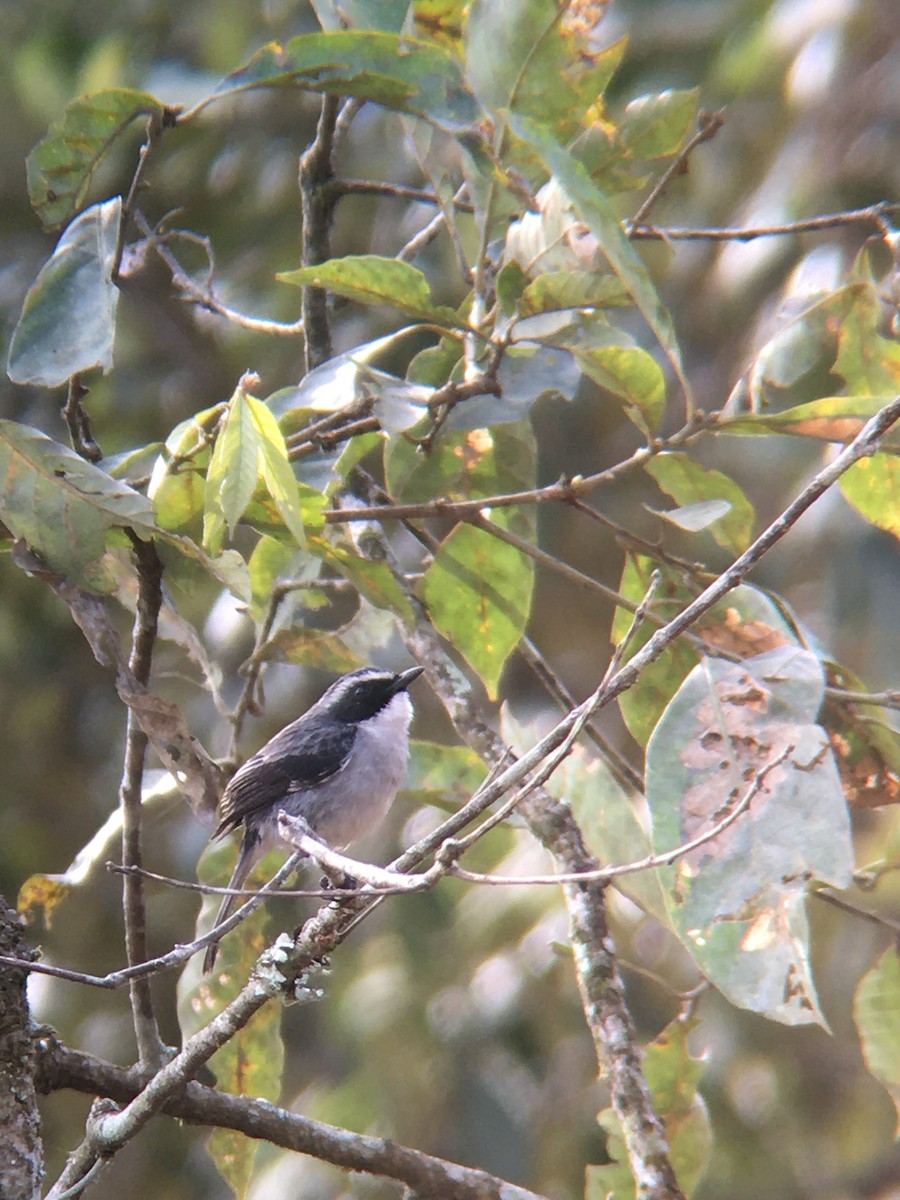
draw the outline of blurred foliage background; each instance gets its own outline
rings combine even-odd
[[[605,1158],[594,1112],[605,1103],[563,942],[565,915],[551,891],[468,890],[449,882],[440,891],[389,905],[335,958],[325,1003],[288,1010],[284,1101],[302,1112],[479,1165],[559,1196],[580,1194],[583,1160]],[[699,87],[703,109],[725,109],[725,129],[696,154],[653,215],[661,225],[770,223],[867,205],[900,193],[900,28],[895,0],[615,0],[599,28],[605,45],[627,34],[630,46],[608,96],[612,108],[664,87]],[[813,902],[817,980],[831,1030],[784,1029],[708,995],[702,1001],[702,1036],[711,1062],[700,1086],[713,1115],[715,1154],[698,1195],[704,1198],[900,1196],[893,1105],[863,1066],[849,1010],[856,982],[886,938],[875,928]],[[0,314],[7,342],[27,288],[54,245],[29,209],[23,158],[72,97],[118,84],[145,89],[170,102],[188,103],[265,42],[316,29],[313,13],[297,0],[77,3],[73,0],[0,5],[7,69],[0,76]],[[113,688],[57,599],[0,557],[0,748],[5,793],[0,818],[0,887],[9,898],[34,871],[62,871],[116,804],[124,717]],[[285,91],[237,97],[171,138],[153,166],[145,207],[212,239],[223,297],[244,311],[291,320],[299,293],[270,280],[298,263],[297,158],[316,127],[317,99]],[[90,412],[106,453],[164,436],[181,418],[228,397],[244,369],[258,370],[266,393],[296,381],[303,371],[302,344],[239,331],[180,303],[158,264],[125,281],[115,373],[92,381]],[[723,244],[652,244],[643,248],[670,306],[700,408],[720,408],[784,305],[845,275],[865,236],[851,225],[818,234]],[[873,688],[896,685],[900,635],[896,614],[900,561],[895,540],[865,524],[834,491],[767,560],[758,581],[785,594],[809,629]],[[223,1197],[228,1191],[194,1136],[160,1120],[118,1158],[93,1189],[98,1199],[140,1189],[161,1198]],[[579,698],[591,689],[606,662],[611,615],[557,578],[539,574],[532,630],[555,668]],[[546,399],[535,410],[542,482],[618,461],[632,443],[621,413],[586,390],[572,401]],[[102,873],[36,935],[49,959],[101,973],[122,962],[119,883]],[[32,978],[33,1011],[74,1044],[122,1063],[131,1059],[128,997]],[[674,995],[627,964],[692,984],[676,947],[625,903],[614,903],[616,930],[641,1036],[651,1038],[678,1010]],[[823,451],[791,441],[719,442],[704,461],[739,474],[766,524]],[[394,199],[355,197],[341,204],[332,253],[393,251],[426,219],[427,209]],[[256,1196],[391,1195],[394,1191],[264,1148]],[[417,181],[390,118],[370,105],[355,123],[340,166],[352,177]],[[185,808],[173,808],[148,822],[146,862],[156,869],[190,879],[207,836]],[[622,553],[603,532],[575,533],[558,512],[546,512],[544,535],[560,556],[616,586]],[[269,676],[267,712],[245,737],[247,752],[317,695],[326,677],[281,666]],[[192,610],[222,664],[227,695],[240,690],[235,670],[252,643],[239,618],[197,595]],[[89,1101],[58,1093],[44,1105],[49,1178],[78,1139]],[[12,385],[0,380],[0,415],[34,424],[65,441],[58,395]],[[197,901],[181,893],[150,889],[151,951],[161,951],[193,929]],[[227,735],[206,693],[177,677],[170,686],[208,748],[223,753]],[[528,668],[512,663],[502,693],[522,719],[540,718],[544,699]],[[337,350],[379,334],[379,314],[337,307],[334,324]],[[101,167],[98,196],[128,184],[138,133]],[[372,853],[388,854],[425,817],[401,802]],[[544,869],[543,860],[517,831],[504,830],[489,857],[507,852],[521,868]],[[873,858],[897,821],[890,810],[860,820],[860,846]],[[437,705],[420,696],[414,734],[444,741],[450,734]],[[654,535],[654,518],[634,516],[639,497],[624,486],[608,509]],[[166,1037],[178,1038],[169,979],[156,986]],[[450,254],[438,243],[430,262],[447,257],[448,301],[458,300]],[[161,648],[156,672],[179,667]],[[785,399],[804,401],[805,380]]]

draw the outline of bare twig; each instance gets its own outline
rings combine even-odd
[[[409,200],[424,204],[440,207],[440,202],[436,193],[431,190],[386,182],[343,178],[335,180],[332,186],[334,192],[340,196],[353,194],[370,195]],[[474,210],[473,206],[462,198],[466,189],[463,185],[454,197],[452,203],[458,211],[471,214]]]
[[[871,224],[881,234],[883,218],[900,210],[900,204],[882,202],[865,208],[824,215],[795,221],[765,225],[737,227],[701,227],[643,226],[639,228],[626,227],[626,231],[631,238],[670,241],[684,240],[749,241],[760,237],[791,236],[806,232],[815,232],[856,224]]]
[[[655,440],[651,446],[641,446],[626,459],[593,475],[563,480],[541,488],[459,501],[442,498],[415,504],[373,504],[351,508],[325,509],[323,516],[328,523],[343,523],[354,521],[406,520],[411,518],[446,517],[466,518],[470,514],[478,514],[483,509],[550,503],[570,503],[575,498],[586,495],[640,468],[651,458],[664,451],[679,448],[692,442],[705,430],[716,426],[718,414],[698,414],[669,438]]]
[[[294,337],[303,332],[303,316],[293,322],[281,322],[266,318],[260,318],[245,314],[224,303],[214,292],[212,286],[212,266],[209,280],[205,286],[200,286],[189,276],[167,244],[171,239],[183,239],[202,243],[212,264],[212,249],[208,238],[200,238],[187,231],[177,230],[161,233],[154,230],[141,212],[136,209],[133,215],[135,223],[146,240],[169,270],[173,284],[188,302],[249,331],[280,336]]]

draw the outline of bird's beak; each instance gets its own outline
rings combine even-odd
[[[416,666],[398,674],[394,682],[392,690],[394,694],[407,690],[410,685],[423,673],[424,668],[420,666]]]

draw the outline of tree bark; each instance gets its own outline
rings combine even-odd
[[[39,1197],[43,1173],[43,1148],[34,1082],[35,1052],[26,996],[27,972],[12,967],[0,966],[0,1200],[35,1200]],[[37,955],[25,942],[22,923],[15,912],[0,895],[0,954],[32,961]]]

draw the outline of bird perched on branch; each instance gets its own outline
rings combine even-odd
[[[405,776],[408,757],[408,732],[413,709],[406,689],[424,670],[416,666],[400,673],[369,667],[349,673],[338,679],[306,713],[280,731],[240,767],[226,787],[220,802],[220,822],[212,837],[221,837],[243,825],[243,837],[228,888],[240,889],[252,869],[267,852],[280,844],[277,826],[278,811],[303,818],[314,834],[338,850],[365,836],[382,822]],[[224,898],[214,924],[225,922],[241,897],[230,894]],[[208,973],[216,962],[217,944],[208,946],[202,968]]]

